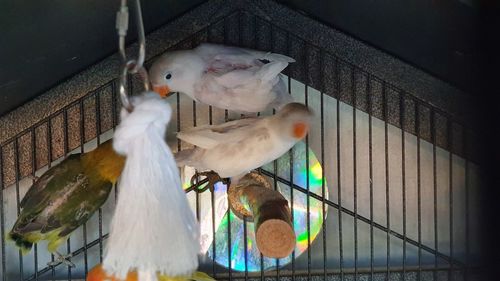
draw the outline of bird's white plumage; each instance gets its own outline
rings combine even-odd
[[[208,149],[214,148],[215,146],[226,143],[235,143],[243,140],[249,137],[253,132],[252,130],[256,128],[261,120],[257,118],[244,118],[246,119],[237,120],[218,125],[206,125],[192,128],[178,133],[176,137],[201,148]]]
[[[129,114],[122,109],[122,120],[114,135],[113,146],[118,153],[126,155],[126,162],[118,185],[120,192],[112,221],[110,234],[103,263],[104,269],[110,274],[123,279],[130,270],[138,270],[139,279],[156,280],[156,271],[169,276],[190,275],[198,267],[199,237],[198,225],[181,186],[179,174],[172,153],[165,143],[164,136],[171,114],[171,107],[154,93],[148,93],[133,100],[134,110]]]
[[[294,114],[296,110],[285,107],[286,111],[281,111],[276,115],[258,118],[248,118],[229,122],[219,125],[209,125],[179,132],[177,137],[195,146],[195,148],[178,152],[175,156],[178,166],[186,165],[194,167],[199,170],[212,170],[218,173],[222,178],[236,177],[262,166],[279,157],[291,148],[299,139],[292,136],[293,126],[297,122],[308,124],[310,114],[302,104],[301,108],[302,112]],[[296,106],[298,104],[289,104]]]
[[[289,63],[295,62],[294,59],[287,56],[275,53],[261,51],[244,48],[235,47],[209,43],[201,43],[196,49],[199,54],[206,59],[214,58],[216,60],[236,62],[244,63],[248,64],[252,62],[256,58],[260,59],[264,59],[272,61],[281,61]]]
[[[286,91],[286,87],[280,73],[287,65],[296,60],[283,55],[235,47],[204,43],[194,49],[177,52],[166,53],[153,64],[150,73],[152,84],[158,86],[167,85],[171,91],[178,91],[186,94],[197,101],[220,108],[245,113],[262,111],[272,108],[279,109],[284,105],[293,101],[291,95]],[[170,79],[164,78],[167,73],[172,75]]]

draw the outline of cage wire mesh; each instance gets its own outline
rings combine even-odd
[[[271,51],[288,55],[296,59],[285,71],[288,89],[295,100],[307,104],[315,113],[313,126],[307,138],[280,159],[260,169],[287,198],[293,211],[295,229],[302,227],[295,251],[287,258],[279,260],[261,257],[250,242],[252,224],[227,214],[224,187],[200,194],[189,189],[187,194],[197,218],[204,222],[207,244],[200,268],[217,279],[262,278],[360,280],[469,280],[473,274],[474,262],[479,253],[478,212],[479,167],[471,159],[469,129],[444,112],[336,55],[329,50],[315,45],[275,25],[271,21],[244,11],[237,11],[186,37],[170,49],[192,48],[203,42],[221,43]],[[88,222],[73,233],[61,252],[72,253],[76,269],[60,265],[50,268],[46,263],[54,259],[46,250],[46,243],[40,243],[26,256],[5,239],[20,211],[19,202],[36,177],[55,165],[70,153],[87,152],[111,137],[118,122],[117,82],[112,80],[1,144],[0,154],[1,212],[1,266],[2,280],[46,280],[83,279],[87,271],[102,260],[116,193]],[[177,94],[168,98],[174,110],[173,118],[169,126],[167,141],[173,150],[188,148],[186,144],[176,140],[173,132],[186,128],[207,124],[216,124],[241,117],[234,113],[199,104],[182,95]],[[128,87],[137,94],[142,85],[132,81]]]

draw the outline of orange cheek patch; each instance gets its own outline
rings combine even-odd
[[[308,125],[304,123],[297,123],[293,125],[293,136],[298,139],[301,139],[305,137],[308,131]]]
[[[167,97],[171,91],[170,91],[169,87],[165,85],[166,86],[153,86],[153,90],[157,93],[163,98]]]

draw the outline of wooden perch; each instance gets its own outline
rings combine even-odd
[[[228,195],[231,209],[238,217],[247,219],[247,221],[253,221],[255,225],[255,232],[257,247],[264,256],[274,258],[282,258],[287,256],[292,252],[295,247],[296,239],[291,218],[291,213],[288,205],[288,201],[277,191],[272,188],[270,183],[261,175],[255,172],[246,175],[239,181],[237,185],[229,188]],[[248,206],[248,210],[245,206]]]

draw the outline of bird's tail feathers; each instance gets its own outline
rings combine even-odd
[[[282,107],[289,103],[295,102],[294,101],[293,96],[288,92],[284,81],[282,77],[280,75],[279,79],[280,78],[279,82],[273,87],[272,91],[276,93],[276,97],[274,101],[269,105],[269,108],[273,108],[279,111]]]
[[[195,153],[195,149],[194,148],[192,149],[187,149],[179,151],[173,155],[176,163],[178,167],[191,166],[192,158],[193,153]]]
[[[295,59],[292,58],[285,55],[274,53],[269,52],[262,56],[261,59],[270,61],[271,62],[280,62],[291,63],[295,62]]]
[[[46,238],[49,242],[47,246],[47,250],[52,253],[54,253],[59,247],[62,244],[67,240],[68,236],[60,236],[60,231],[53,231],[49,233],[48,233]]]
[[[276,78],[281,72],[281,71],[287,67],[288,63],[284,62],[271,62],[262,66],[258,73],[259,78],[263,80],[264,81],[270,81]]]
[[[200,281],[216,281],[215,279],[211,277],[207,274],[203,272],[198,271],[194,273],[193,274],[189,279],[191,280]]]
[[[60,236],[60,229],[56,229],[43,234],[39,231],[35,231],[24,233],[20,233],[13,230],[9,233],[7,235],[6,239],[14,242],[24,255],[30,252],[34,244],[41,240],[45,240],[49,241],[47,247],[48,251],[52,253],[56,251],[61,244],[67,240],[68,236]]]
[[[21,250],[22,255],[24,255],[28,254],[31,250],[33,246],[33,244],[32,239],[28,239],[31,237],[26,237],[26,236],[13,231],[11,231],[11,232],[7,234],[6,239],[11,241],[15,243],[17,247]]]

